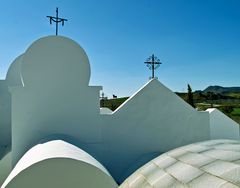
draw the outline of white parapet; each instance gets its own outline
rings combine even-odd
[[[100,108],[100,114],[112,114],[114,112],[108,108],[104,107],[102,108]]]
[[[210,116],[210,138],[213,139],[240,139],[239,132],[239,124],[234,121],[226,115],[217,109],[215,108],[210,108],[205,111],[208,111]]]
[[[76,188],[83,187],[94,188],[98,187],[111,188],[118,187],[114,180],[108,172],[97,160],[87,153],[79,148],[73,145],[68,143],[61,140],[54,140],[43,144],[39,144],[30,149],[20,160],[10,174],[4,183],[1,188],[31,188],[53,187],[62,188]]]

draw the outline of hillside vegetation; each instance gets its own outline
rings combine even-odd
[[[230,87],[214,86],[211,86],[207,87],[204,91],[203,89],[203,93],[211,92],[216,93],[240,93],[240,87]]]

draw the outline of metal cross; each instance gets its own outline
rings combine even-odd
[[[104,103],[106,99],[107,101],[107,98],[104,93],[105,92],[102,92],[100,97],[100,101],[101,107],[104,107]]]
[[[146,60],[147,61],[143,63],[147,64],[147,66],[151,71],[152,69],[152,77],[150,78],[154,78],[155,77],[154,72],[160,65],[161,64],[162,64],[159,59],[155,56],[154,55],[153,53],[152,56],[151,56]]]
[[[56,23],[56,35],[58,35],[58,25],[61,21],[63,27],[64,25],[64,21],[69,21],[67,19],[61,18],[58,17],[58,8],[56,8],[56,17],[50,16],[46,16],[49,18],[50,22],[51,25],[53,21],[54,22]]]
[[[105,99],[106,98],[104,92],[102,92],[100,98],[101,99]]]

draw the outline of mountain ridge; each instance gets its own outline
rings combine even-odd
[[[202,92],[206,93],[210,92],[217,93],[236,93],[234,92],[238,93],[239,92],[240,94],[240,87],[225,87],[216,85],[214,86],[208,86],[207,88],[202,91]]]

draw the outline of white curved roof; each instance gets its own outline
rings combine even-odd
[[[215,187],[213,188],[222,187],[235,188],[240,187],[240,142],[235,140],[210,140],[212,141],[199,142],[172,150],[156,158],[145,165],[135,172],[128,178],[124,182],[119,188],[128,188],[151,187],[157,188],[166,187],[195,187],[193,188],[202,187],[202,188],[209,187]]]
[[[19,161],[3,184],[1,188],[17,188],[21,187],[30,188],[54,187],[63,188],[69,187],[73,188],[84,187],[94,188],[99,186],[109,188],[117,187],[117,186],[114,180],[105,168],[95,159],[90,155],[84,151],[77,147],[66,142],[59,140],[54,140],[43,144],[39,144],[30,149]]]

